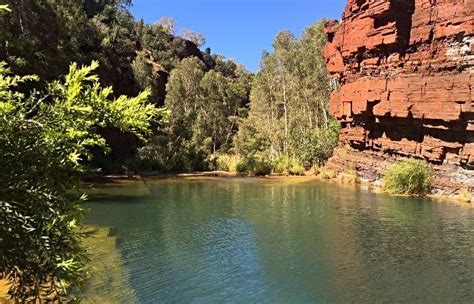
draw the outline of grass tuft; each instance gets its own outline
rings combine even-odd
[[[423,161],[411,159],[407,159],[396,163],[389,167],[386,172],[382,182],[382,186],[383,190],[391,194],[404,195],[425,195],[430,191],[431,185],[430,169],[427,163]]]
[[[458,196],[460,201],[465,202],[466,202],[470,203],[472,200],[472,195],[469,190],[468,188],[465,188],[461,190]]]

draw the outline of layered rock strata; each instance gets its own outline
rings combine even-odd
[[[338,88],[331,96],[330,109],[333,116],[341,122],[342,129],[340,142],[352,151],[350,160],[338,151],[330,162],[330,166],[340,169],[359,155],[363,158],[354,165],[362,171],[380,171],[373,167],[405,156],[422,158],[432,163],[435,169],[435,187],[449,191],[456,191],[462,188],[474,188],[474,105],[473,101],[474,71],[474,0],[348,0],[341,22],[331,21],[326,24],[327,45],[325,51],[327,67]]]

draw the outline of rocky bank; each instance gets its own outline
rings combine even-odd
[[[327,165],[339,171],[355,168],[363,176],[372,181],[378,180],[386,167],[395,160],[405,157],[422,158],[431,163],[433,168],[433,186],[437,191],[450,194],[465,189],[474,190],[474,106],[472,93],[474,85],[474,0],[348,0],[341,22],[329,21],[326,25],[327,45],[325,51],[326,65],[338,89],[331,95],[330,108],[331,114],[341,122],[342,130],[340,138],[341,144]]]

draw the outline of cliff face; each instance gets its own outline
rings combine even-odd
[[[337,152],[329,164],[339,169],[347,162],[376,179],[380,175],[383,163],[404,156],[416,156],[430,161],[435,168],[435,188],[456,190],[462,187],[474,187],[474,106],[473,101],[474,71],[474,0],[349,0],[340,23],[333,21],[327,23],[326,30],[328,41],[325,52],[328,70],[337,82],[339,89],[331,95],[330,111],[342,124],[341,142],[350,148],[348,153]]]

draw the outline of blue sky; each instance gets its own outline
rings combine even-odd
[[[214,53],[221,54],[245,65],[249,70],[254,71],[258,70],[262,49],[270,50],[272,41],[278,31],[285,30],[290,30],[299,37],[304,28],[322,18],[340,19],[346,0],[134,0],[131,10],[135,17],[142,18],[149,23],[153,23],[163,16],[171,17],[176,20],[178,32],[182,28],[190,29],[205,35],[207,43],[204,47],[210,47]]]

